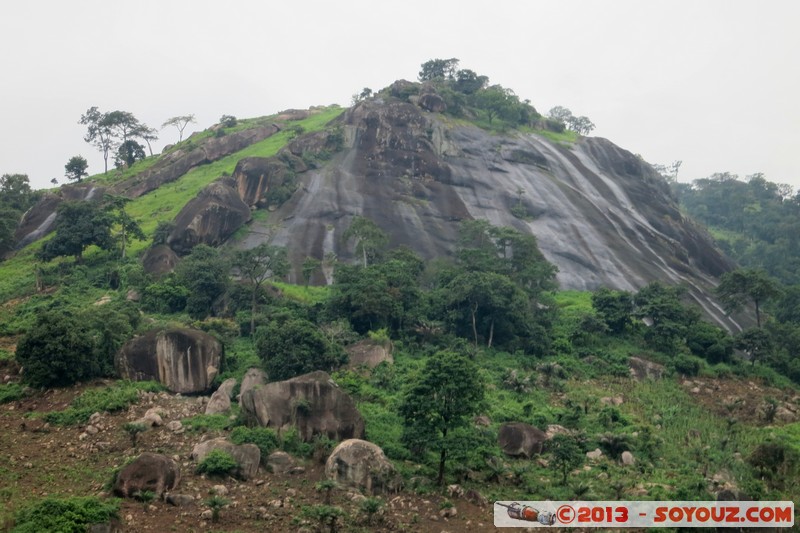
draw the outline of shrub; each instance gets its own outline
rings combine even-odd
[[[346,361],[346,354],[340,346],[329,341],[321,331],[311,322],[301,319],[289,319],[284,321],[275,321],[266,326],[257,329],[255,341],[257,352],[264,362],[265,369],[272,380],[284,380],[316,370],[331,371]]]
[[[232,474],[238,468],[238,464],[234,458],[228,453],[222,450],[211,450],[206,456],[198,465],[196,469],[198,474],[206,474],[213,477],[221,477]]]
[[[276,434],[272,429],[260,427],[250,428],[241,426],[234,428],[230,435],[230,440],[236,445],[248,443],[254,444],[260,449],[262,460],[265,460],[268,455],[278,448],[279,444],[279,440]]]
[[[231,115],[222,115],[219,121],[220,125],[225,128],[233,127],[237,125],[238,121],[236,117]]]
[[[16,525],[13,531],[17,533],[67,532],[85,532],[88,525],[107,522],[118,515],[119,507],[119,500],[104,500],[94,497],[74,497],[65,499],[53,498],[47,498],[39,501],[19,511],[15,517]]]
[[[189,429],[193,431],[203,432],[218,431],[224,431],[229,429],[234,424],[230,419],[228,415],[218,414],[206,415],[202,414],[200,415],[196,415],[182,420],[182,424]]]
[[[0,385],[0,404],[2,404],[18,400],[23,397],[23,388],[21,385],[14,383],[9,383],[7,384]]]
[[[147,391],[154,392],[163,390],[163,386],[154,382],[122,382],[114,386],[87,390],[72,401],[68,409],[46,413],[43,418],[49,423],[56,425],[71,425],[85,423],[94,412],[114,412],[126,409],[132,404],[138,402],[139,391]]]
[[[189,295],[189,289],[177,283],[175,279],[170,276],[159,282],[149,285],[145,288],[142,300],[142,304],[145,309],[152,312],[166,314],[179,312],[183,310],[186,306],[187,299]]]
[[[700,372],[701,366],[701,360],[695,357],[680,354],[671,361],[669,366],[677,373],[687,376],[695,376]]]

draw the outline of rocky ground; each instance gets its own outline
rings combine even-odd
[[[193,501],[177,507],[161,500],[147,503],[124,499],[121,509],[121,532],[199,531],[314,531],[316,525],[300,519],[301,507],[323,503],[324,496],[315,490],[315,485],[324,475],[324,465],[319,461],[294,458],[298,466],[292,474],[272,474],[261,468],[256,477],[246,482],[233,479],[210,479],[194,473],[195,465],[190,456],[193,446],[199,442],[223,434],[188,431],[175,422],[203,412],[206,398],[188,397],[166,393],[143,393],[139,402],[122,413],[97,413],[87,425],[68,427],[50,426],[28,416],[33,412],[46,412],[65,409],[86,386],[48,391],[0,407],[0,483],[6,523],[20,505],[47,496],[108,496],[108,485],[115,470],[146,451],[167,455],[179,462],[182,480],[173,493],[192,497]],[[363,496],[353,489],[335,489],[332,494],[332,503],[346,512],[340,531],[375,531],[452,532],[493,530],[491,505],[477,505],[447,493],[422,495],[405,492],[384,495],[385,507],[370,526],[358,508]],[[135,449],[122,425],[143,418],[148,411],[160,412],[161,424],[140,434]],[[205,504],[215,486],[230,503],[220,511],[219,523],[211,523]],[[454,511],[442,511],[440,506],[447,499],[455,505]]]

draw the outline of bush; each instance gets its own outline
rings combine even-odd
[[[122,382],[110,387],[87,390],[72,401],[69,408],[62,411],[49,412],[44,415],[44,420],[53,425],[74,425],[87,422],[94,412],[107,412],[111,413],[126,409],[132,404],[138,402],[139,391],[145,391],[154,392],[163,390],[163,386],[155,382]]]
[[[17,533],[32,533],[51,532],[82,533],[86,531],[88,525],[107,522],[112,519],[117,517],[119,509],[119,500],[101,500],[95,497],[74,497],[65,499],[53,498],[47,498],[39,501],[19,511],[15,517],[16,525],[13,531]]]
[[[266,373],[274,380],[283,380],[317,370],[331,371],[346,361],[346,354],[340,346],[329,341],[321,331],[311,322],[301,319],[290,319],[283,321],[273,321],[269,326],[257,328],[255,342],[258,355],[263,360]]]
[[[196,471],[199,474],[206,474],[213,477],[221,477],[232,474],[238,468],[238,464],[234,458],[228,453],[222,450],[211,450],[206,456],[197,466]]]
[[[9,383],[7,384],[0,385],[0,404],[2,404],[18,400],[23,397],[23,388],[21,385],[14,383]]]
[[[225,128],[233,127],[237,125],[238,121],[236,117],[231,115],[222,115],[219,121],[220,125]]]
[[[189,289],[177,283],[175,279],[170,276],[159,282],[149,285],[145,288],[142,300],[142,304],[145,309],[152,312],[165,314],[181,312],[186,306],[187,300],[189,294]]]
[[[669,366],[677,373],[687,376],[695,376],[700,372],[701,366],[701,360],[695,357],[680,354],[671,361]]]
[[[40,315],[31,330],[22,338],[17,347],[16,359],[24,368],[23,379],[32,386],[40,387],[67,386],[79,381],[98,376],[101,372],[101,366],[97,358],[93,333],[84,322],[65,312],[48,311]]]
[[[214,414],[210,415],[200,414],[182,420],[182,424],[190,430],[199,432],[222,431],[230,429],[235,424],[230,419],[228,415],[220,414]]]
[[[272,429],[260,427],[250,428],[241,426],[234,428],[230,435],[230,440],[236,445],[250,443],[257,445],[260,450],[262,460],[266,460],[267,456],[279,447],[279,440],[276,434]]]

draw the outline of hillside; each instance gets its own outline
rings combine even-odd
[[[789,352],[780,360],[761,339],[773,327],[752,328],[748,310],[730,319],[713,289],[734,267],[702,227],[681,213],[664,180],[646,163],[609,141],[569,131],[489,80],[460,73],[361,93],[351,108],[314,108],[213,126],[148,159],[44,193],[16,230],[17,251],[0,264],[0,443],[0,525],[11,531],[57,530],[72,519],[80,524],[110,521],[122,531],[491,531],[494,500],[703,500],[726,499],[795,500],[800,492],[800,395]],[[197,451],[219,437],[226,452],[209,457]]]

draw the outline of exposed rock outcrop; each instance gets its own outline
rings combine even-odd
[[[59,205],[64,202],[102,198],[105,188],[89,183],[63,185],[56,193],[45,193],[36,205],[35,205],[24,214],[15,232],[16,249],[20,249],[43,237],[55,229],[56,212]]]
[[[225,413],[229,411],[231,407],[231,397],[235,386],[237,382],[235,378],[229,378],[223,382],[217,390],[213,393],[206,406],[205,415]]]
[[[118,474],[113,487],[114,494],[123,497],[133,497],[141,492],[148,491],[155,493],[160,498],[164,492],[175,489],[179,484],[181,477],[179,465],[172,459],[164,455],[145,452],[135,460],[123,468]]]
[[[339,440],[364,437],[364,421],[350,396],[339,388],[326,372],[318,371],[284,381],[270,383],[256,389],[251,389],[242,394],[241,399],[242,413],[249,422],[265,427],[271,427],[280,431],[295,426],[303,441],[309,441],[316,435],[324,435],[332,439]]]
[[[144,255],[142,261],[144,270],[148,273],[159,276],[173,271],[180,260],[179,256],[169,247],[162,244],[153,247],[147,250]]]
[[[356,368],[360,366],[365,366],[369,368],[374,368],[383,362],[393,363],[392,348],[390,343],[384,343],[373,341],[370,339],[365,339],[345,348],[348,355],[348,368]]]
[[[647,379],[660,379],[666,371],[665,366],[637,357],[631,356],[628,361],[631,377],[639,381]]]
[[[115,367],[121,378],[135,381],[156,380],[166,386],[170,391],[180,393],[198,393],[207,391],[219,371],[224,356],[223,347],[219,341],[205,332],[183,328],[165,330],[152,330],[131,340],[122,347],[115,357]]]
[[[372,495],[381,494],[395,489],[398,484],[397,473],[392,464],[386,457],[381,448],[370,442],[357,439],[349,439],[340,443],[332,452],[326,461],[325,473],[328,478],[339,483],[356,487]]]
[[[505,454],[514,457],[524,457],[529,458],[542,452],[543,445],[547,438],[546,433],[531,425],[524,423],[508,423],[502,425],[499,430],[498,437],[498,445]]]
[[[251,479],[257,475],[260,461],[260,449],[254,444],[247,444],[237,445],[232,443],[223,437],[221,437],[202,442],[194,446],[191,454],[191,458],[199,463],[212,451],[217,450],[221,450],[231,455],[235,460],[238,466],[235,475],[243,480]]]
[[[263,370],[256,368],[251,368],[246,371],[241,383],[239,393],[239,401],[241,404],[241,398],[244,393],[249,390],[258,388],[267,383],[268,379],[267,375]]]
[[[175,227],[167,241],[170,247],[180,255],[184,255],[190,252],[193,247],[201,243],[211,246],[219,246],[240,227],[249,220],[251,215],[250,208],[240,198],[233,179],[223,179],[212,183],[205,188],[194,198],[187,203],[174,220]]]

